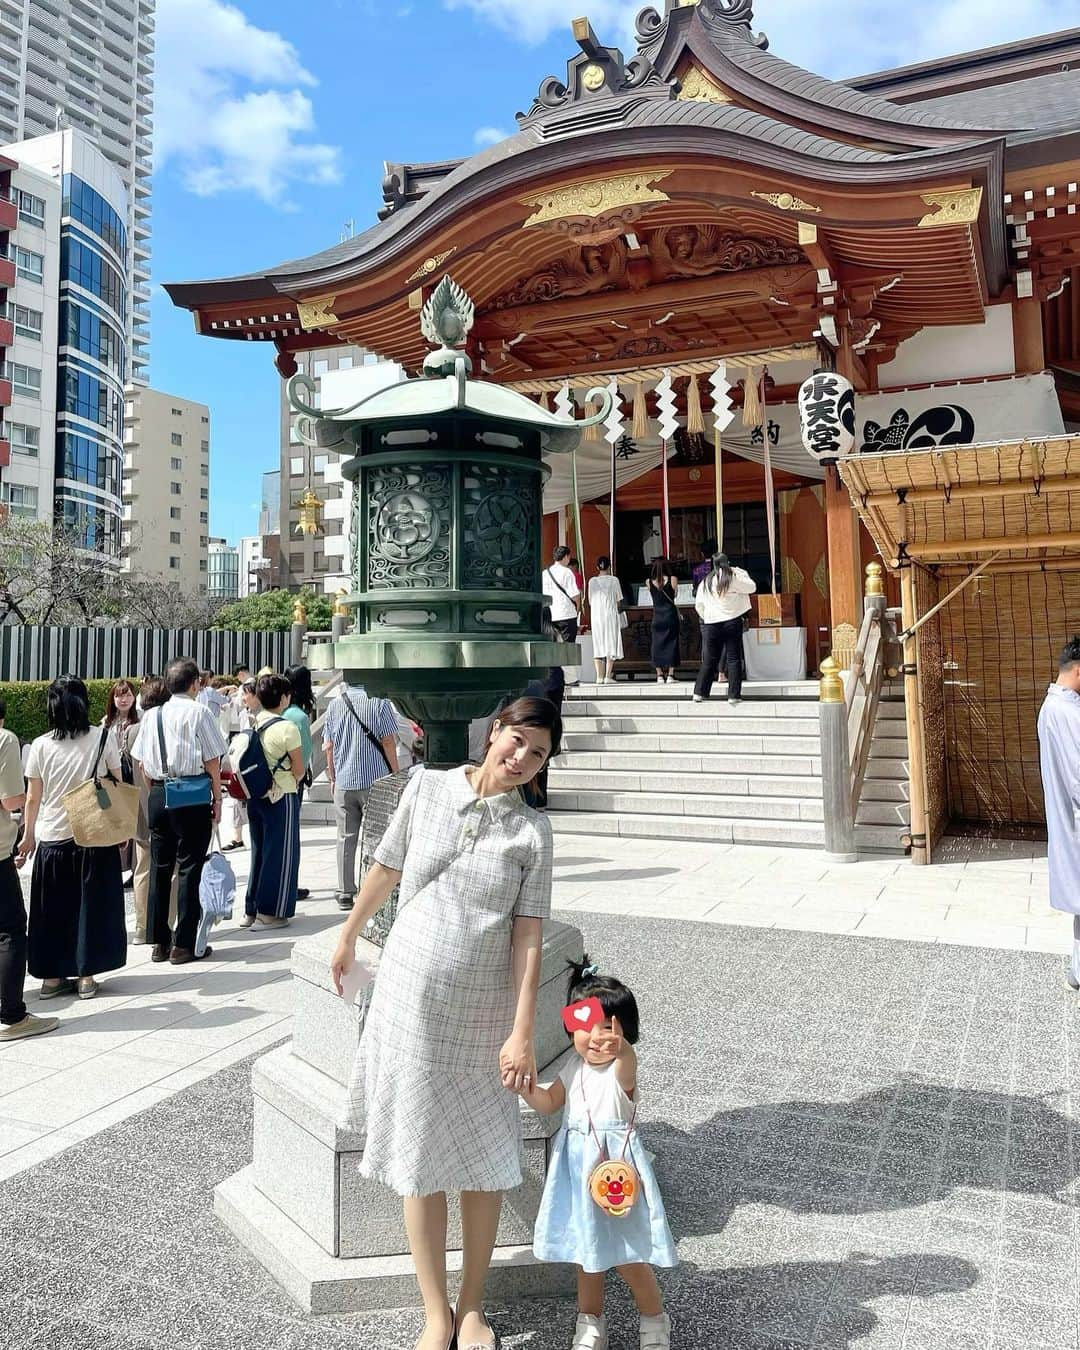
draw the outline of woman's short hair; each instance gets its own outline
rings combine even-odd
[[[135,690],[131,682],[124,678],[115,682],[109,692],[105,715],[105,726],[112,726],[118,715],[115,699],[118,692],[125,690],[130,693],[133,699],[135,698]],[[132,721],[139,721],[138,709],[133,705],[129,715]]]
[[[47,722],[54,739],[60,741],[84,734],[90,730],[89,711],[89,698],[86,685],[81,678],[71,675],[60,676],[50,684],[47,694]]]
[[[597,559],[596,564],[598,571],[606,571],[610,570],[611,564],[610,558],[606,555],[600,555]]]
[[[561,714],[556,706],[545,698],[522,696],[500,711],[496,719],[501,727],[513,727],[548,730],[551,738],[549,760],[558,756],[561,750],[562,726]]]
[[[279,707],[284,700],[291,694],[291,688],[289,682],[284,676],[271,673],[259,677],[256,682],[255,695],[261,705],[267,710]]]
[[[159,676],[153,675],[145,678],[140,686],[139,699],[143,712],[153,708],[161,706],[169,700],[170,694],[164,679]]]

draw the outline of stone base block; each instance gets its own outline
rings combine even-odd
[[[254,1117],[254,1159],[251,1176],[264,1195],[328,1254],[345,1258],[405,1254],[408,1249],[400,1198],[385,1187],[359,1176],[364,1136],[340,1127],[345,1104],[345,1089],[327,1075],[301,1060],[284,1044],[259,1059],[253,1069]],[[549,1143],[561,1118],[539,1116],[521,1103],[527,1171],[524,1183],[506,1195],[497,1241],[504,1246],[530,1242],[545,1180]],[[460,1215],[456,1197],[450,1195],[448,1248],[461,1247]],[[544,1076],[553,1079],[563,1064],[559,1060]]]
[[[420,1304],[411,1257],[399,1255],[346,1259],[332,1257],[261,1192],[254,1180],[252,1166],[229,1177],[214,1190],[215,1215],[256,1258],[302,1309],[313,1314],[340,1314],[416,1306]],[[570,1295],[577,1285],[574,1267],[537,1262],[528,1246],[499,1246],[495,1250],[487,1286],[492,1299],[512,1300]],[[461,1253],[447,1254],[452,1299],[455,1295],[460,1275]]]

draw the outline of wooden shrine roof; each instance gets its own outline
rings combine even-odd
[[[855,455],[840,462],[840,473],[883,558],[892,566],[905,555],[925,565],[975,563],[998,554],[1003,567],[1026,560],[1038,562],[1080,556],[1080,436],[1064,435],[1040,440]]]

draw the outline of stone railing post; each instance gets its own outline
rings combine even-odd
[[[349,620],[349,611],[343,601],[347,593],[346,588],[340,588],[336,594],[336,600],[332,615],[332,638],[335,643],[343,637],[347,631]]]
[[[838,664],[830,655],[821,664],[819,715],[820,721],[825,839],[825,849],[831,860],[838,862],[853,862],[857,860],[851,793],[851,771],[847,723],[848,712]]]
[[[304,645],[307,628],[307,615],[302,601],[299,597],[294,604],[293,619],[290,632],[290,664],[303,664],[304,654]]]

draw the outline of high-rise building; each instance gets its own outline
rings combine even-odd
[[[261,505],[258,528],[259,536],[276,535],[280,533],[281,489],[281,473],[279,469],[262,474],[262,488]]]
[[[263,548],[264,536],[243,536],[239,541],[239,598],[261,593],[269,588],[270,580],[271,560],[266,555]]]
[[[123,538],[125,567],[132,572],[174,580],[179,593],[190,596],[208,592],[210,420],[208,406],[143,386],[131,386],[126,391],[124,438]]]
[[[349,512],[352,486],[342,478],[339,455],[308,447],[299,438],[296,415],[291,413],[283,384],[281,399],[280,547],[281,563],[281,585],[293,590],[307,588],[332,594],[342,587],[351,588],[351,572],[349,560]],[[339,346],[328,349],[316,349],[298,354],[298,369],[313,378],[321,397],[323,376],[379,365],[378,357],[357,347]],[[309,485],[324,504],[322,533],[313,537],[298,534],[299,502]]]
[[[240,596],[240,552],[238,547],[229,545],[224,538],[211,537],[209,541],[207,594],[210,599],[222,601],[234,601]]]
[[[6,316],[12,328],[3,371],[12,391],[7,418],[12,448],[11,464],[3,471],[0,493],[11,509],[54,520],[84,546],[120,563],[124,385],[128,370],[127,195],[116,166],[82,133],[69,129],[1,148],[3,159],[11,163],[10,188],[18,219],[7,237],[6,256],[15,277],[7,292]]]
[[[151,170],[155,0],[4,0],[0,6],[0,141],[14,143],[44,136],[68,127],[90,138],[116,170],[126,194],[122,216],[130,246],[122,264],[125,286],[130,302],[124,329],[130,356],[130,378],[143,383],[148,359],[150,283],[150,180]]]

